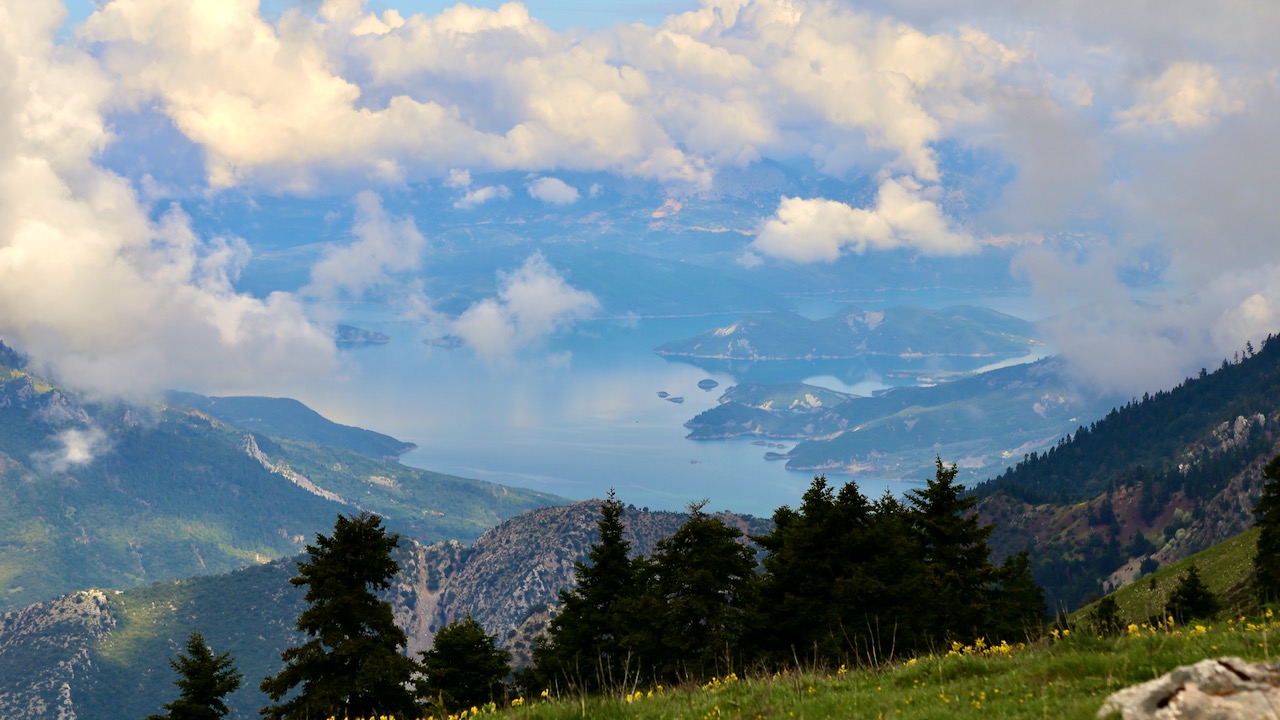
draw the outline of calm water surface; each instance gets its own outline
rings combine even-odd
[[[416,325],[387,318],[384,307],[368,305],[342,307],[345,322],[386,333],[391,343],[346,351],[349,367],[344,376],[324,387],[291,387],[288,392],[335,421],[376,430],[419,445],[401,461],[430,470],[541,490],[573,499],[601,498],[612,486],[624,502],[654,509],[680,510],[691,501],[708,498],[709,507],[766,516],[781,504],[797,505],[813,473],[786,471],[781,461],[764,461],[767,449],[743,440],[696,442],[685,439],[684,421],[715,405],[721,393],[739,380],[734,374],[668,361],[651,352],[659,344],[731,322],[731,317],[601,320],[578,324],[573,333],[512,361],[484,363],[467,349],[448,349],[424,345]],[[865,395],[887,386],[883,375],[859,368],[838,370],[815,366],[806,375],[810,383]],[[898,496],[918,483],[858,479],[862,492],[873,499],[889,489]],[[721,384],[710,392],[698,388],[697,383],[709,377]],[[678,404],[659,397],[659,391],[684,400]]]

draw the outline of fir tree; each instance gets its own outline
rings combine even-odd
[[[998,583],[994,593],[992,609],[987,627],[993,639],[1016,641],[1038,636],[1045,624],[1047,612],[1043,591],[1032,576],[1029,553],[1025,550],[1006,558],[996,572]]]
[[[935,478],[927,481],[926,489],[908,491],[907,498],[913,523],[922,546],[924,563],[929,574],[929,594],[938,601],[930,603],[926,630],[936,640],[963,638],[970,639],[982,634],[989,616],[991,598],[989,590],[996,578],[986,541],[994,526],[981,524],[975,512],[976,498],[964,494],[964,486],[955,481],[958,471],[954,464],[947,468],[937,457]]]
[[[722,674],[742,659],[733,657],[747,628],[748,611],[754,599],[755,562],[753,549],[743,543],[742,532],[727,526],[719,519],[703,512],[706,500],[689,504],[690,517],[672,536],[659,542],[646,567],[645,595],[642,615],[655,622],[649,636],[656,641],[654,649],[645,648],[644,661],[651,663],[660,677],[690,679],[717,673]]]
[[[1261,473],[1266,480],[1260,498],[1255,508],[1256,524],[1259,529],[1256,552],[1253,565],[1255,584],[1258,592],[1264,601],[1272,601],[1280,597],[1280,454],[1269,461]]]
[[[502,693],[504,679],[510,672],[511,653],[496,646],[496,636],[488,635],[479,623],[468,615],[463,620],[452,622],[440,629],[435,635],[432,648],[421,653],[423,675],[416,683],[419,695],[431,709],[437,708],[445,713],[498,701]]]
[[[235,667],[229,652],[215,655],[207,645],[201,633],[197,631],[188,636],[185,655],[180,654],[169,662],[180,678],[173,683],[181,690],[179,699],[163,706],[167,712],[161,715],[151,715],[146,720],[218,720],[226,716],[229,710],[224,700],[225,696],[237,690],[241,686],[242,674]]]
[[[375,592],[385,590],[400,567],[390,555],[400,537],[383,529],[380,517],[366,512],[354,517],[338,516],[332,536],[317,535],[315,544],[306,547],[310,559],[298,562],[298,575],[289,581],[296,586],[307,586],[306,599],[310,606],[298,617],[297,628],[312,639],[282,652],[283,670],[261,682],[261,689],[276,703],[260,711],[274,720],[325,717],[375,717],[381,715],[406,717],[417,714],[414,698],[407,686],[418,665],[400,652],[406,644],[406,634],[394,623],[390,603],[379,599]]]
[[[599,540],[589,550],[588,561],[575,563],[576,588],[560,593],[561,609],[549,624],[548,635],[535,646],[534,659],[538,674],[545,683],[565,681],[586,690],[597,690],[610,684],[623,682],[631,654],[625,644],[625,637],[631,624],[629,611],[636,601],[639,592],[635,561],[629,557],[630,543],[625,539],[624,508],[612,489],[600,507],[601,518],[597,521]]]
[[[1220,604],[1217,598],[1203,582],[1195,565],[1192,565],[1183,575],[1171,595],[1166,606],[1166,613],[1177,622],[1182,623],[1195,619],[1210,619],[1216,615],[1220,609]]]
[[[846,483],[836,495],[822,476],[815,477],[798,511],[783,506],[774,513],[775,529],[768,535],[752,538],[768,553],[763,561],[765,571],[760,583],[760,638],[755,642],[775,661],[788,663],[799,654],[807,659],[836,661],[845,658],[856,645],[866,645],[863,631],[871,618],[877,625],[885,585],[869,567],[885,544],[896,540],[876,536],[872,508],[853,482]]]

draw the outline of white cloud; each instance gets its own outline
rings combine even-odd
[[[331,249],[312,269],[310,285],[303,292],[323,298],[337,298],[360,299],[372,288],[392,282],[393,276],[420,268],[427,243],[411,218],[390,218],[386,214],[377,195],[367,191],[356,196],[357,211],[353,232],[357,240],[349,245]]]
[[[1244,109],[1244,103],[1230,94],[1221,84],[1217,70],[1203,63],[1179,62],[1169,66],[1160,76],[1143,83],[1138,92],[1138,100],[1132,107],[1116,112],[1121,128],[1132,129],[1169,125],[1185,130],[1204,127],[1223,115],[1238,113]]]
[[[574,288],[538,253],[526,260],[521,268],[510,274],[499,274],[500,289],[497,297],[480,301],[470,307],[453,322],[451,330],[479,355],[491,358],[509,356],[521,348],[531,345],[574,320],[586,317],[599,309],[599,301],[591,294]]]
[[[236,293],[229,284],[247,257],[243,242],[233,238],[201,239],[191,228],[188,218],[175,207],[153,222],[126,181],[94,165],[94,158],[110,138],[101,113],[113,86],[88,56],[52,42],[61,19],[57,6],[48,2],[0,5],[0,156],[0,333],[72,386],[96,392],[135,396],[170,386],[228,382],[251,386],[283,376],[304,376],[331,368],[335,360],[331,338],[311,324],[294,298],[277,294],[262,300]]]
[[[925,189],[908,179],[884,181],[879,190],[875,207],[870,209],[855,208],[843,203],[826,199],[783,198],[774,216],[765,221],[751,247],[756,253],[798,262],[834,261],[844,252],[863,253],[870,249],[880,250],[907,247],[929,254],[960,254],[977,250],[977,243],[971,235],[953,229],[937,204],[924,197]]]
[[[85,428],[69,428],[58,433],[53,439],[60,445],[56,450],[33,453],[32,460],[42,472],[59,474],[67,472],[71,468],[87,465],[93,462],[96,458],[109,449],[109,438],[103,430],[95,425]]]
[[[463,197],[453,203],[453,207],[457,209],[472,209],[491,200],[510,198],[511,192],[504,184],[495,186],[486,186],[467,190]]]
[[[480,170],[606,170],[697,188],[710,187],[716,168],[776,155],[810,154],[838,174],[858,163],[935,181],[939,173],[933,145],[954,125],[980,116],[976,103],[997,74],[1019,63],[1020,55],[973,27],[939,35],[820,2],[781,0],[709,2],[700,10],[670,18],[660,27],[633,25],[589,32],[555,33],[516,2],[491,10],[459,4],[435,14],[368,13],[360,0],[324,3],[316,14],[293,8],[272,24],[251,0],[119,0],[107,4],[81,28],[119,85],[123,107],[157,107],[206,152],[208,181],[216,187],[253,183],[301,191],[340,177],[392,183],[446,172],[462,163]]]
[[[557,178],[551,177],[540,177],[528,184],[528,192],[530,196],[545,203],[560,205],[574,204],[580,197],[578,190],[572,186]]]

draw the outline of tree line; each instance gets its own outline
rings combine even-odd
[[[852,481],[837,489],[817,476],[797,508],[778,508],[771,533],[748,538],[694,502],[687,520],[647,557],[634,557],[625,535],[625,508],[612,491],[600,507],[599,536],[585,562],[575,563],[576,587],[561,592],[558,612],[534,647],[534,664],[513,679],[523,691],[591,692],[643,683],[692,682],[736,672],[811,664],[875,663],[943,647],[953,640],[1021,641],[1041,630],[1047,612],[1025,552],[993,565],[986,541],[993,527],[981,524],[973,512],[975,501],[955,479],[957,471],[938,460],[935,477],[900,501],[889,494],[871,503]],[[283,668],[259,685],[273,702],[260,713],[274,720],[314,717],[413,717],[502,700],[510,674],[510,655],[470,616],[448,624],[436,634],[432,648],[411,659],[405,653],[407,635],[394,623],[390,603],[379,598],[399,569],[391,554],[400,537],[385,530],[378,515],[339,516],[331,536],[317,535],[291,584],[306,588],[306,606],[295,626],[307,639],[282,653]],[[188,641],[187,654],[171,661],[182,695],[152,719],[218,719],[228,712],[222,698],[239,687],[241,678],[228,655],[214,655],[197,633]]]
[[[954,640],[1021,641],[1042,628],[1046,613],[1042,592],[1031,578],[1028,554],[1021,553],[996,566],[986,542],[993,526],[981,524],[972,510],[976,502],[955,479],[957,471],[938,460],[935,477],[922,489],[909,491],[903,503],[889,494],[871,503],[852,481],[836,490],[822,477],[815,478],[798,508],[782,507],[773,514],[774,531],[749,539],[761,550],[761,560],[739,531],[703,511],[703,503],[691,505],[689,519],[648,557],[632,557],[623,533],[625,508],[611,493],[601,506],[600,537],[585,562],[576,564],[577,587],[561,593],[560,610],[534,649],[534,666],[520,678],[526,687],[553,686],[587,692],[629,684],[694,681],[748,669],[815,664],[875,663],[940,647]]]

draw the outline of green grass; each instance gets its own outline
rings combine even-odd
[[[1077,632],[1064,637],[1048,638],[1010,652],[987,655],[940,653],[880,668],[822,671],[803,671],[690,687],[657,689],[640,686],[628,700],[630,688],[607,696],[531,699],[517,707],[497,708],[479,714],[514,720],[566,720],[573,718],[662,720],[684,718],[924,718],[1093,718],[1109,693],[1205,658],[1232,655],[1254,660],[1274,660],[1280,633],[1280,622],[1264,618],[1252,623],[1224,622],[1212,627],[1138,628],[1120,637],[1101,638]]]
[[[1125,623],[1135,622],[1140,623],[1154,616],[1161,616],[1169,597],[1183,575],[1191,565],[1195,565],[1203,581],[1227,608],[1243,608],[1245,612],[1257,611],[1257,605],[1250,588],[1250,578],[1257,540],[1256,527],[1194,555],[1136,580],[1116,590],[1112,595],[1116,601],[1120,618]],[[1073,621],[1084,624],[1094,605],[1088,605],[1073,613]]]

